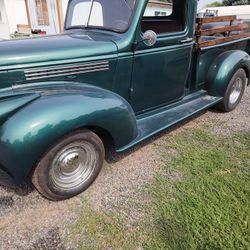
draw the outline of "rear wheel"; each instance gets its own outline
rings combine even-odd
[[[42,195],[51,200],[63,200],[74,196],[82,192],[89,187],[98,175],[102,167],[104,160],[104,147],[102,142],[96,134],[88,130],[80,130],[82,131],[77,131],[66,136],[53,145],[40,161],[34,171],[32,177],[32,182],[36,188]]]
[[[245,90],[246,82],[247,79],[245,71],[243,69],[239,69],[233,76],[229,83],[223,100],[214,107],[217,109],[225,112],[229,112],[236,108],[239,103],[241,100]]]

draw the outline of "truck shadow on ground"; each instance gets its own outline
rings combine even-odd
[[[132,153],[152,143],[163,136],[168,134],[177,129],[182,127],[192,121],[201,116],[205,114],[208,110],[206,110],[198,113],[177,124],[174,125],[169,128],[162,131],[149,138],[144,141],[141,142],[137,145],[126,151],[121,153],[117,153],[115,150],[114,146],[110,145],[112,144],[105,145],[106,151],[106,159],[107,163],[112,164],[118,162]],[[215,113],[221,113],[221,112],[214,109],[209,110]]]
[[[14,193],[19,196],[26,196],[32,192],[33,192],[34,188],[32,184],[28,180],[23,183],[19,185],[16,184],[8,174],[1,170],[0,171],[0,188],[4,189],[7,193]],[[0,203],[1,205],[1,200],[5,198],[0,196]]]

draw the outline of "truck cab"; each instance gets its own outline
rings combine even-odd
[[[197,2],[184,0],[118,0],[114,1],[98,0],[70,0],[69,2],[63,34],[52,36],[0,42],[0,167],[18,183],[30,177],[33,184],[42,195],[52,200],[62,200],[81,193],[91,185],[101,170],[104,161],[107,141],[111,143],[118,153],[126,150],[157,133],[174,125],[203,110],[213,107],[227,112],[235,109],[242,97],[246,86],[249,82],[250,62],[249,33],[233,35],[234,26],[220,28],[220,32],[226,32],[226,37],[220,38],[211,36],[215,30],[202,29],[203,23],[227,20],[233,25],[236,16],[196,18]]]
[[[83,28],[88,35],[95,30],[101,34],[109,36],[112,35],[115,37],[110,37],[117,47],[116,75],[113,83],[113,87],[112,91],[117,92],[129,101],[133,109],[136,113],[142,113],[148,110],[182,99],[188,89],[187,82],[189,75],[191,64],[193,45],[194,44],[193,37],[195,17],[195,1],[189,2],[183,0],[167,1],[119,1],[112,3],[104,1],[94,1],[91,11],[92,1],[70,1],[65,26],[65,31],[69,33],[78,28]],[[85,20],[79,19],[79,12],[82,13],[86,12]],[[144,42],[148,33],[153,44]],[[121,80],[123,88],[121,93]]]

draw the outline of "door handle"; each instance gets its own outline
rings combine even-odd
[[[189,43],[193,41],[193,38],[190,38],[188,37],[182,40],[180,40],[180,43]]]

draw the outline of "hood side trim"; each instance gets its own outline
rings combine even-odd
[[[35,80],[48,78],[71,75],[88,73],[92,72],[96,72],[100,71],[109,70],[109,62],[107,61],[102,61],[100,62],[92,63],[78,64],[66,66],[58,67],[53,67],[39,68],[26,70],[24,71],[26,79],[27,80]]]

